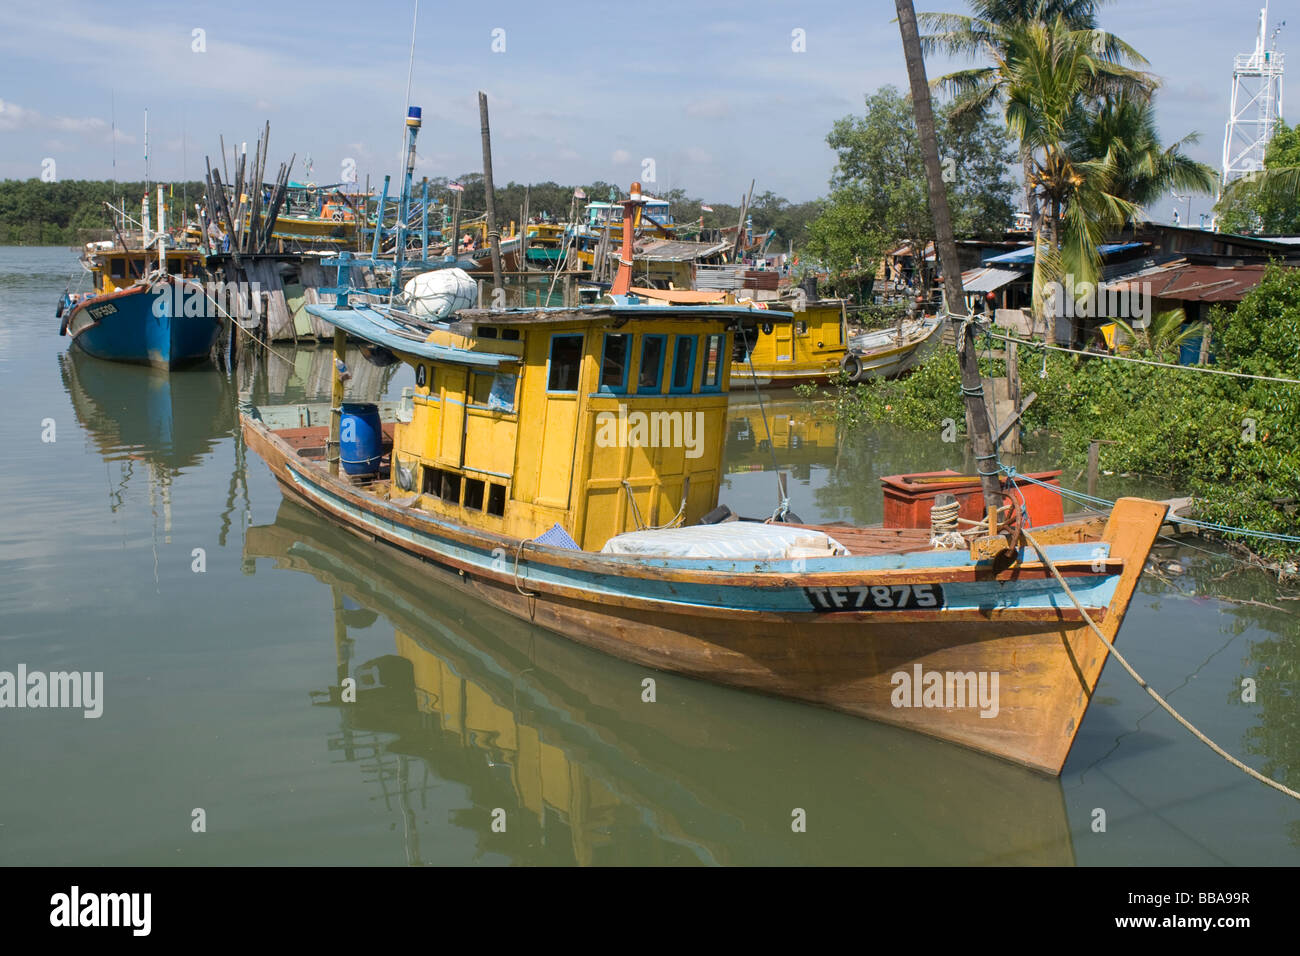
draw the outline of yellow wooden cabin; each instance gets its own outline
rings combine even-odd
[[[838,373],[847,350],[847,330],[843,300],[821,300],[806,303],[802,311],[794,311],[791,317],[774,316],[760,324],[756,338],[750,342],[753,371],[760,385],[790,385],[829,378]],[[751,371],[747,365],[736,374],[749,377]]]
[[[456,330],[434,330],[427,341],[444,346],[445,361],[402,355],[417,371],[409,419],[394,429],[391,496],[417,495],[417,506],[461,524],[529,539],[559,524],[585,550],[599,550],[611,536],[649,526],[694,523],[716,506],[726,434],[727,399],[734,332],[730,327],[741,307],[669,307],[618,305],[598,308],[462,312]]]

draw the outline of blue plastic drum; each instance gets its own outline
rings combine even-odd
[[[382,454],[383,433],[377,404],[371,403],[346,403],[342,405],[340,432],[340,459],[344,472],[351,476],[365,477],[377,475]]]

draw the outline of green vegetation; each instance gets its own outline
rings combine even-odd
[[[882,256],[902,240],[921,250],[935,239],[919,140],[909,99],[888,84],[866,98],[864,115],[844,117],[836,122],[826,142],[838,155],[830,183],[831,193],[817,218],[808,226],[808,249],[837,275],[874,274]],[[955,229],[961,235],[1001,239],[1011,218],[1014,185],[1007,174],[1014,156],[1001,125],[985,117],[970,115],[955,118],[941,113],[935,117]],[[922,292],[928,296],[928,274],[922,273]]]
[[[1264,175],[1244,177],[1232,183],[1214,207],[1221,231],[1232,233],[1295,234],[1300,231],[1300,204],[1296,200],[1296,173],[1300,168],[1300,129],[1281,123],[1266,148]]]
[[[1182,155],[1180,150],[1194,135],[1162,149],[1156,133],[1152,97],[1159,82],[1139,68],[1147,63],[1136,50],[1117,37],[1095,27],[1095,3],[1015,3],[974,0],[975,16],[928,14],[923,19],[935,32],[926,38],[927,49],[986,59],[988,64],[952,73],[938,80],[940,88],[953,95],[955,115],[983,115],[1000,105],[1008,130],[1018,144],[1037,250],[1034,273],[1035,304],[1042,313],[1047,287],[1069,273],[1084,282],[1094,281],[1100,269],[1099,247],[1108,232],[1135,217],[1142,205],[1172,187],[1208,193],[1214,186],[1213,170]]]
[[[93,237],[111,237],[111,219],[104,206],[104,202],[125,203],[128,215],[139,216],[140,200],[144,193],[144,182],[129,183],[104,181],[70,180],[47,183],[37,179],[0,181],[0,244],[29,245],[77,245]],[[199,201],[204,192],[202,183],[174,184],[174,202],[179,203],[184,195],[191,203]]]
[[[1300,536],[1300,386],[1140,365],[1133,363],[1048,352],[1044,379],[1042,350],[1021,347],[1020,372],[1025,389],[1039,395],[1024,417],[1026,430],[1043,429],[1059,440],[1065,468],[1082,467],[1092,438],[1116,442],[1101,447],[1103,469],[1157,476],[1198,500],[1198,518],[1236,527]],[[1216,311],[1210,319],[1217,332],[1217,367],[1256,375],[1300,379],[1300,271],[1274,266],[1234,312]],[[837,386],[829,395],[844,424],[884,423],[938,434],[946,418],[965,427],[956,351],[945,351],[903,380]],[[1176,361],[1176,337],[1157,335],[1129,355],[1163,362]],[[1293,560],[1300,552],[1296,545],[1243,537],[1242,541],[1259,554]],[[982,360],[983,375],[1005,375],[1004,362]]]

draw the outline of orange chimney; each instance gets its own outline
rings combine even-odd
[[[629,199],[622,201],[623,213],[623,242],[618,271],[610,291],[611,295],[627,295],[632,283],[634,220],[637,210],[644,204],[640,182],[632,182]]]

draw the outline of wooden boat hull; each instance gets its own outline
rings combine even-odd
[[[713,562],[705,574],[669,560],[615,561],[608,556],[546,548],[465,527],[367,493],[296,453],[317,438],[273,431],[246,414],[242,418],[245,440],[268,464],[286,494],[366,537],[457,573],[461,590],[577,642],[638,664],[815,704],[924,733],[1051,774],[1060,773],[1108,654],[1043,567],[1026,562],[1006,571],[971,565],[964,551],[810,560],[786,573],[747,573],[734,563]],[[1035,532],[1040,541],[1056,545],[1056,564],[1109,639],[1117,632],[1165,510],[1159,503],[1123,498],[1097,540],[1084,522]],[[905,587],[912,595],[942,593],[938,605],[869,610],[877,588],[896,596]],[[862,555],[866,532],[857,532],[849,548]],[[823,562],[837,562],[852,570],[831,572]]]
[[[170,369],[200,362],[208,358],[221,330],[220,318],[211,316],[175,314],[174,298],[171,294],[156,295],[152,286],[141,283],[121,290],[81,300],[71,307],[66,318],[66,332],[72,336],[73,344],[92,356],[111,361],[148,365],[162,369]],[[161,309],[154,310],[161,297]]]

